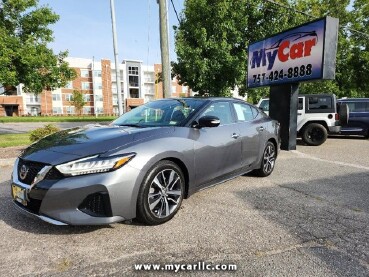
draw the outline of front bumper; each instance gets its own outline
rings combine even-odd
[[[136,215],[136,201],[139,188],[139,184],[141,184],[140,171],[127,165],[115,171],[103,173],[85,175],[52,180],[45,179],[33,186],[28,185],[23,183],[19,180],[17,171],[19,158],[17,159],[13,171],[13,176],[12,185],[19,187],[25,192],[25,201],[14,201],[16,206],[26,214],[56,225],[97,225],[108,224],[134,218]],[[92,207],[103,207],[97,211]],[[13,199],[20,199],[15,198],[12,191]],[[94,197],[97,195],[102,197]]]

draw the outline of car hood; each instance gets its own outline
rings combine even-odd
[[[20,158],[54,165],[85,157],[104,153],[113,150],[117,148],[121,148],[128,144],[153,136],[158,136],[173,131],[174,127],[151,127],[145,128],[112,126],[91,125],[83,127],[64,130],[48,136],[40,140],[33,144],[24,151]]]

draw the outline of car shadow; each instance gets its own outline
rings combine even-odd
[[[70,226],[72,225],[61,226],[53,225],[36,218],[31,217],[24,214],[15,207],[13,201],[11,197],[10,186],[10,181],[6,181],[1,183],[0,184],[0,221],[2,221],[6,224],[17,230],[27,232],[41,234],[56,234],[60,235],[79,234],[88,233],[93,232],[100,229],[109,228],[114,228],[110,225],[88,226]]]

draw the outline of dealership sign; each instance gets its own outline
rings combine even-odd
[[[247,86],[251,88],[276,85],[288,83],[296,83],[302,81],[322,79],[334,79],[335,75],[335,66],[338,31],[338,19],[330,17],[325,18],[310,22],[261,41],[253,43],[248,47],[248,69]]]

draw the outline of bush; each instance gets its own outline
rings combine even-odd
[[[43,127],[39,128],[38,128],[32,131],[29,138],[31,142],[34,142],[46,136],[59,131],[60,129],[54,125],[52,124],[48,124]]]

